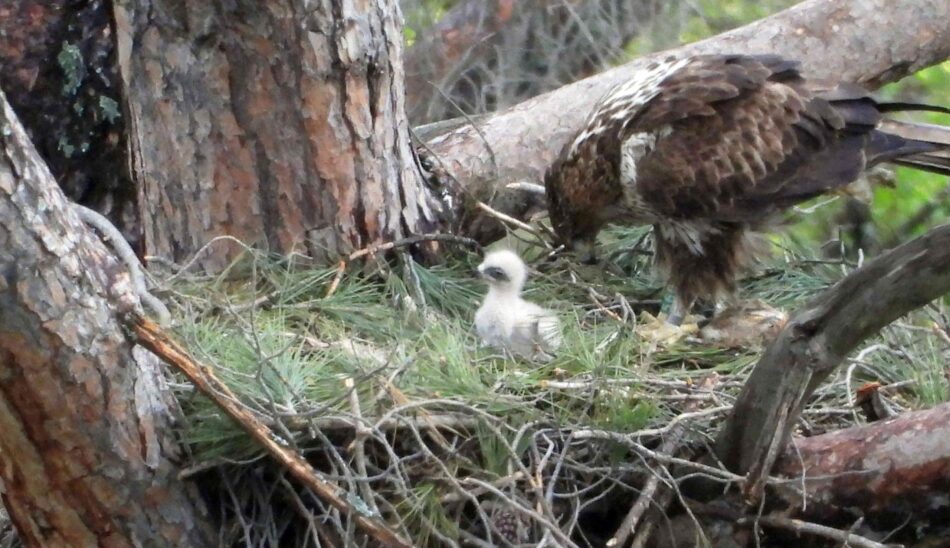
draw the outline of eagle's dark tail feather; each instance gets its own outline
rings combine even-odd
[[[895,164],[943,175],[950,176],[950,154],[946,153],[942,154],[936,153],[931,154],[923,154],[907,157],[894,161]]]
[[[950,114],[950,107],[907,102],[880,102],[876,104],[878,111],[882,113],[895,112],[909,112],[914,111],[933,112],[946,114]]]
[[[950,127],[928,124],[902,122],[888,119],[882,121],[877,133],[887,141],[889,146],[878,148],[881,152],[878,161],[885,161],[930,172],[950,176]],[[950,109],[925,105],[910,105],[924,107],[928,110],[950,113]]]

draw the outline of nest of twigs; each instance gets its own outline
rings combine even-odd
[[[642,311],[658,312],[666,296],[650,269],[650,244],[643,231],[626,229],[609,234],[604,264],[582,270],[565,258],[552,258],[544,248],[518,243],[533,268],[527,297],[560,312],[565,341],[559,354],[546,364],[515,360],[479,346],[470,323],[484,287],[470,275],[480,256],[463,250],[448,252],[444,264],[424,267],[403,255],[330,268],[315,268],[288,260],[275,260],[251,251],[223,275],[213,278],[177,276],[168,294],[175,303],[176,333],[196,358],[214,370],[250,413],[269,426],[281,443],[303,455],[324,478],[340,487],[353,511],[375,518],[417,545],[603,545],[614,535],[649,480],[678,492],[669,466],[694,466],[692,475],[728,486],[738,478],[714,464],[691,464],[696,456],[707,452],[760,348],[722,348],[685,341],[659,347],[637,335],[637,318]],[[190,455],[184,475],[198,481],[221,528],[221,545],[272,546],[376,545],[347,516],[300,485],[234,422],[186,380],[172,380],[183,411],[182,434]],[[874,343],[888,350],[870,352],[815,394],[801,426],[813,432],[855,424],[851,388],[864,379],[892,382],[911,379],[917,382],[903,397],[906,405],[929,399],[927,378],[939,369],[940,356],[912,329],[897,326]],[[850,268],[846,262],[804,259],[777,246],[778,252],[746,277],[743,293],[789,309],[823,289]],[[914,354],[915,370],[908,371],[900,352]],[[678,511],[675,497],[665,512]],[[676,433],[675,447],[662,445]],[[671,522],[653,519],[663,529]]]

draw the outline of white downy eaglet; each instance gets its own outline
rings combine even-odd
[[[560,346],[561,338],[558,319],[554,313],[524,299],[520,295],[527,277],[526,266],[516,253],[509,250],[500,250],[489,253],[478,267],[478,273],[489,283],[489,290],[475,317],[476,331],[484,344],[509,351],[513,354],[530,358],[553,352]]]

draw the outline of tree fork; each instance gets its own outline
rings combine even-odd
[[[732,472],[750,475],[744,492],[752,502],[760,499],[769,473],[784,448],[809,396],[858,344],[901,316],[950,292],[950,225],[941,225],[923,236],[883,254],[851,273],[795,314],[765,351],[742,390],[731,414],[719,434],[715,448],[718,457]]]
[[[0,86],[39,153],[69,199],[90,207],[109,218],[130,242],[139,242],[139,227],[135,188],[129,176],[125,123],[120,107],[122,91],[116,60],[111,1],[105,0],[49,0],[42,2],[31,0],[2,0],[0,13]]]

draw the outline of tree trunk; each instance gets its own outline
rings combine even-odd
[[[125,269],[76,216],[31,143],[2,93],[0,93],[0,476],[3,486],[3,502],[23,541],[30,546],[202,546],[211,543],[200,502],[176,476],[176,468],[169,459],[177,448],[169,435],[169,415],[162,378],[154,357],[135,347],[123,331],[116,303],[135,306]]]
[[[237,3],[116,0],[115,5],[120,68],[127,89],[134,176],[139,187],[146,253],[180,261],[192,255],[211,239],[225,234],[285,255],[298,250],[323,259],[375,243],[429,230],[437,224],[437,206],[418,173],[410,145],[404,106],[400,14],[395,0],[358,4],[339,0],[283,0]],[[235,257],[241,247],[229,244],[215,246],[199,260],[206,270],[219,270]]]
[[[40,154],[67,196],[106,215],[131,242],[137,242],[139,237],[135,189],[129,175],[124,119],[122,115],[120,83],[115,56],[115,45],[110,2],[105,0],[64,1],[4,0],[0,5],[0,85]]]
[[[776,463],[776,473],[795,480],[796,489],[782,490],[791,508],[800,509],[795,514],[808,519],[827,519],[833,508],[852,512],[857,508],[864,516],[897,520],[889,527],[895,527],[910,514],[914,514],[916,523],[930,521],[949,525],[950,507],[947,491],[950,486],[950,402],[931,409],[903,414],[888,420],[808,438],[794,438]],[[805,485],[808,503],[804,505],[797,487]]]

